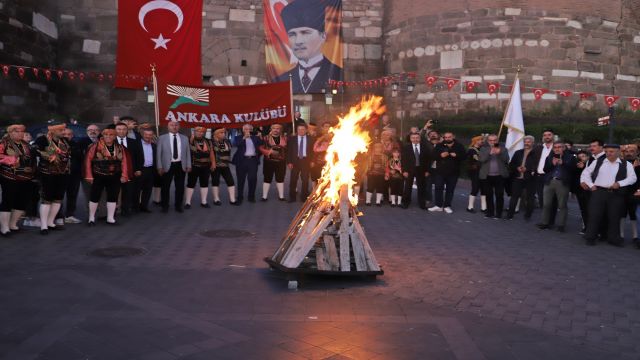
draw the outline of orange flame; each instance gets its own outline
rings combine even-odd
[[[357,195],[352,194],[352,188],[355,183],[356,164],[355,160],[358,153],[366,153],[371,140],[368,133],[364,128],[367,121],[376,115],[380,115],[385,112],[385,108],[382,104],[383,98],[378,96],[363,97],[360,103],[350,108],[349,113],[343,117],[338,117],[339,121],[338,125],[330,129],[332,140],[327,150],[326,161],[317,189],[326,189],[321,199],[331,204],[336,204],[340,197],[340,190],[343,185],[347,185],[349,198],[353,205],[357,205]]]

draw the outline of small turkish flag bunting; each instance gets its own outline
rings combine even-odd
[[[70,80],[74,80],[76,75],[75,74],[74,72],[70,72],[69,71],[68,76]]]
[[[25,68],[21,67],[18,68],[18,73],[20,78],[23,79],[25,75]]]
[[[64,75],[64,72],[61,70],[59,70],[56,72],[59,79],[62,80]]]
[[[540,88],[536,88],[532,90],[536,100],[540,100],[544,94],[548,92],[548,89]]]
[[[583,100],[587,99],[596,95],[595,93],[586,92],[582,92],[581,94],[580,92],[580,98]]]
[[[47,69],[45,71],[44,70],[45,76],[47,80],[51,80],[51,76],[52,76],[51,70]]]
[[[490,82],[486,84],[489,94],[492,95],[499,91],[500,87],[500,83],[496,82]]]
[[[10,67],[6,65],[3,65],[2,68],[3,73],[5,77],[7,77],[9,73]]]
[[[450,90],[461,80],[453,79],[447,79],[446,83],[447,83],[448,90]]]
[[[556,92],[559,96],[564,97],[570,97],[573,93],[571,91],[563,90],[557,90]]]
[[[79,74],[79,78],[82,82],[85,78],[87,76],[82,72],[80,72]]]
[[[604,100],[607,105],[607,106],[612,107],[616,102],[619,98],[619,96],[607,95],[605,95]]]
[[[640,109],[640,98],[636,97],[631,97],[628,99],[630,104],[631,108],[634,112]]]
[[[33,69],[32,67],[32,71],[35,77],[37,78],[39,74],[39,69],[34,67]]]
[[[431,87],[434,85],[437,80],[437,77],[429,75],[425,75],[425,81],[428,86]]]
[[[465,81],[465,87],[467,92],[472,92],[474,91],[476,87],[479,83],[474,81]]]
[[[98,75],[98,79],[100,82],[104,81],[105,76],[103,75],[105,74],[100,74]]]

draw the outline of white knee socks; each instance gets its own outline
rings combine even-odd
[[[9,225],[10,230],[15,231],[19,230],[19,228],[17,224],[21,217],[24,215],[25,211],[19,210],[12,210],[11,213]]]
[[[270,183],[264,182],[263,184],[262,197],[263,199],[267,199],[268,198],[268,194],[270,187],[271,184]]]
[[[469,195],[468,204],[468,205],[467,209],[472,210],[474,209],[476,196],[472,195]]]
[[[188,186],[185,190],[185,205],[191,205],[191,202],[194,191],[194,188],[188,188]]]
[[[9,222],[10,222],[11,212],[0,212],[0,231],[2,234],[6,234],[10,233]]]
[[[115,219],[116,203],[114,202],[108,202],[106,203],[107,209],[107,222],[110,223],[115,223]]]
[[[371,204],[371,200],[373,195],[374,194],[370,192],[366,192],[366,204]]]
[[[481,210],[484,211],[488,208],[487,207],[486,196],[485,195],[481,195],[480,199],[481,201]]]
[[[379,205],[380,205],[383,197],[383,194],[381,193],[377,193],[376,196],[376,204]]]
[[[279,199],[284,199],[284,183],[276,183],[276,187],[278,192]]]
[[[235,186],[230,186],[232,187],[228,187],[228,190],[230,202],[231,202],[235,203],[236,201]]]
[[[88,221],[91,222],[95,222],[95,217],[99,204],[100,203],[94,202],[89,202],[89,217]]]
[[[58,202],[52,202],[51,205],[48,217],[47,227],[55,227],[55,219],[60,209],[62,204]]]
[[[200,189],[201,204],[204,205],[206,205],[208,201],[208,185],[207,187],[201,188]]]
[[[48,218],[51,206],[52,205],[48,204],[43,203],[40,205],[39,212],[41,223],[41,230],[47,230],[48,228]]]

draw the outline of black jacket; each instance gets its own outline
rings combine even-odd
[[[144,155],[141,142],[142,141],[130,138],[126,138],[127,145],[126,147],[131,159],[132,172],[142,171],[144,163]],[[116,142],[120,141],[116,137]]]
[[[291,70],[282,74],[276,78],[277,82],[289,81],[290,75],[291,73],[292,89],[294,94],[319,93],[326,87],[329,80],[335,80],[337,81],[342,80],[342,69],[333,63],[325,57],[324,57],[321,63],[319,71],[313,79],[306,91],[303,88],[299,72],[299,64]]]
[[[402,149],[401,162],[402,171],[410,174],[414,174],[416,170],[416,160],[414,152],[413,144],[405,144]],[[422,141],[419,146],[420,146],[419,167],[418,171],[422,171],[427,172],[429,168],[429,164],[431,160],[431,155],[429,151],[428,146]]]
[[[287,154],[286,158],[287,164],[293,164],[294,166],[303,165],[308,165],[312,162],[314,154],[313,150],[313,146],[316,139],[312,137],[307,134],[306,149],[306,156],[303,160],[298,158],[298,136],[296,135],[290,136],[287,141]]]
[[[572,153],[564,152],[562,156],[562,163],[563,164],[559,165],[560,169],[559,177],[564,185],[570,187],[572,182],[576,165],[576,160]],[[548,185],[554,177],[554,170],[555,166],[553,164],[554,155],[552,151],[549,155],[546,160],[544,168],[545,174],[544,181],[545,185]]]
[[[453,144],[449,147],[443,143],[437,144],[434,150],[434,158],[436,165],[435,173],[441,176],[459,176],[461,167],[466,157],[465,149],[463,145],[454,140]],[[443,158],[442,153],[456,153],[455,157],[450,156]]]
[[[516,151],[513,155],[509,164],[509,168],[512,178],[518,178],[520,173],[519,174],[518,167],[522,166],[522,162],[524,155],[524,148]],[[524,176],[524,180],[528,180],[534,176],[536,172],[537,164],[536,158],[534,154],[534,150],[532,149],[528,156],[524,165],[526,169]]]

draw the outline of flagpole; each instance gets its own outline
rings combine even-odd
[[[500,138],[502,130],[503,129],[507,114],[507,111],[510,107],[511,101],[513,97],[513,93],[515,90],[516,81],[519,80],[519,74],[521,70],[521,66],[519,64],[517,71],[516,77],[513,84],[510,95],[509,101],[508,101],[506,109],[503,115],[503,118],[499,129],[498,136],[498,141],[500,141]]]
[[[152,71],[152,78],[153,84],[154,98],[155,118],[156,132],[156,136],[159,136],[159,111],[158,94],[158,90],[156,72],[156,68],[155,64],[151,64],[150,66]]]
[[[296,130],[295,121],[295,115],[293,97],[292,77],[292,73],[289,73],[289,78],[290,98],[290,104],[291,108],[290,110],[292,122],[292,135],[295,134]]]

